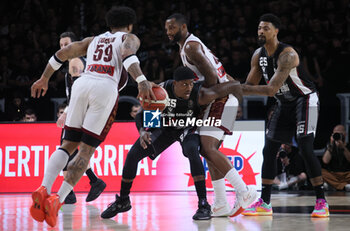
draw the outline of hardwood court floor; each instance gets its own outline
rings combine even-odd
[[[212,231],[241,230],[253,231],[268,230],[286,230],[301,231],[305,230],[322,231],[350,230],[350,193],[340,192],[328,193],[327,199],[330,205],[331,215],[329,219],[314,219],[310,217],[315,200],[311,193],[303,192],[297,192],[273,194],[272,201],[274,212],[274,217],[248,217],[240,215],[235,218],[213,218],[207,221],[195,221],[191,219],[197,208],[197,198],[194,192],[143,192],[141,193],[131,193],[132,207],[130,211],[118,215],[112,219],[101,219],[100,214],[114,199],[114,193],[104,193],[93,202],[85,203],[86,193],[77,193],[77,203],[73,205],[64,205],[59,213],[58,222],[55,228],[50,228],[47,224],[34,221],[29,214],[29,208],[31,204],[31,194],[0,194],[0,230],[7,231],[18,230],[22,231],[29,230],[120,230],[127,231],[131,230],[168,231],[185,231],[189,230]],[[208,199],[211,204],[213,198],[213,192],[208,192]],[[234,193],[228,192],[232,205],[234,201]]]

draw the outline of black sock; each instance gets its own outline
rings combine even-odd
[[[122,179],[121,184],[120,196],[122,200],[128,198],[130,193],[130,190],[132,186],[132,182],[124,182]]]
[[[98,178],[97,177],[91,169],[92,168],[90,168],[86,170],[86,173],[91,183],[95,183],[96,182]]]
[[[206,190],[205,181],[203,180],[198,181],[194,182],[198,198],[199,199],[206,199]]]
[[[318,199],[325,199],[325,198],[324,192],[323,185],[317,185],[319,186],[314,186],[314,188],[317,200]]]
[[[262,192],[261,197],[266,204],[270,204],[270,200],[271,196],[272,185],[268,184],[262,184]]]

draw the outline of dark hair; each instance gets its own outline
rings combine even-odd
[[[76,37],[76,35],[72,32],[66,31],[68,32],[64,32],[60,35],[60,39],[63,38],[68,37],[72,40],[70,41],[73,42],[77,40]]]
[[[272,23],[273,24],[275,28],[280,29],[281,23],[280,19],[275,15],[270,13],[266,14],[265,14],[260,17],[259,22],[263,21]]]
[[[167,20],[172,19],[174,18],[176,22],[180,23],[181,24],[186,24],[187,26],[187,21],[186,17],[182,14],[178,13],[175,13],[171,15],[167,18]]]
[[[59,104],[57,110],[58,108],[58,112],[60,109],[65,109],[67,106],[67,104],[65,103],[61,103],[63,104]]]
[[[194,73],[190,68],[183,66],[179,67],[174,71],[173,77],[175,81],[178,81],[191,79],[195,79],[196,77]]]
[[[105,16],[107,26],[111,28],[116,28],[125,27],[131,24],[135,24],[137,20],[136,19],[136,14],[134,10],[128,7],[118,7],[114,6],[107,12],[106,17]]]
[[[24,114],[27,115],[33,115],[33,113],[36,117],[36,114],[34,110],[30,108],[28,108],[26,109]]]

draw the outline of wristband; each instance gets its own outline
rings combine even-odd
[[[62,65],[63,63],[60,59],[59,60],[55,54],[49,59],[49,63],[51,66],[55,71],[59,69]]]
[[[140,62],[136,55],[132,55],[127,57],[123,60],[123,65],[126,70],[128,71],[128,69],[132,64],[137,63],[139,64]]]
[[[135,80],[138,84],[139,83],[144,81],[147,80],[145,76],[143,75],[138,76]]]

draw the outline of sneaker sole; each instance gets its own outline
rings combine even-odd
[[[44,205],[43,202],[46,198],[43,198],[42,194],[36,191],[32,193],[32,197],[33,203],[30,209],[30,213],[34,220],[35,219],[36,221],[43,222],[45,219],[45,214],[44,209],[42,205]]]
[[[55,215],[55,209],[52,205],[49,200],[45,200],[45,212],[46,216],[45,219],[46,223],[52,227],[54,227],[56,225],[57,219],[58,214],[57,213],[59,209],[57,211]]]
[[[192,217],[193,220],[210,220],[211,218],[210,214],[209,216],[197,218],[196,219]]]
[[[329,217],[329,213],[328,215],[326,214],[327,215],[322,215],[312,214],[311,217],[318,218],[325,218]]]
[[[242,207],[240,207],[234,214],[230,215],[230,217],[234,217],[237,216],[242,213],[245,209]]]
[[[272,216],[273,214],[274,213],[267,212],[261,213],[263,212],[255,213],[246,213],[242,212],[242,215],[247,216]]]
[[[105,216],[104,217],[102,212],[101,217],[101,218],[106,219],[107,219],[111,218],[115,216],[119,213],[125,212],[129,211],[132,207],[131,204],[130,206],[122,210],[120,210],[113,215]]]

